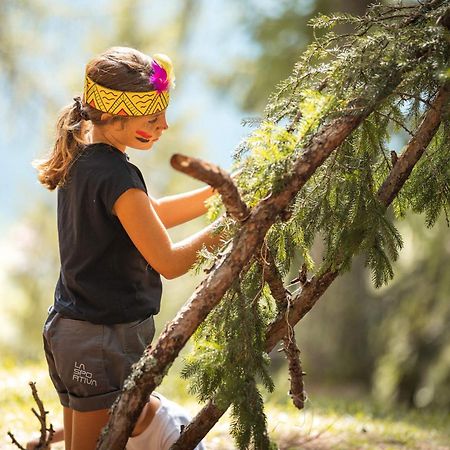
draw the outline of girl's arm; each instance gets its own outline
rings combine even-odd
[[[197,259],[197,253],[204,244],[209,250],[219,245],[221,241],[220,235],[213,236],[213,231],[220,219],[197,233],[177,243],[172,242],[166,228],[154,208],[146,193],[139,189],[129,189],[120,196],[114,204],[113,211],[117,216],[125,230],[136,247],[151,266],[167,279],[172,279],[182,275],[188,271]],[[179,214],[173,211],[174,215]]]
[[[149,196],[151,203],[157,214],[166,228],[170,228],[189,221],[206,213],[207,209],[204,203],[214,192],[212,187],[208,186],[188,192],[169,196],[158,199]]]

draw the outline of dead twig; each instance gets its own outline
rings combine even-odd
[[[9,431],[8,430],[8,435],[11,439],[13,444],[17,446],[18,448],[22,450],[27,450],[19,444],[12,433]]]
[[[47,429],[47,419],[48,411],[45,410],[42,400],[40,399],[37,391],[35,382],[29,382],[29,385],[32,391],[32,395],[38,407],[39,413],[32,407],[31,410],[40,423],[40,438],[35,450],[50,450],[50,444],[53,440],[54,430],[51,423]],[[8,431],[8,434],[12,441],[18,448],[22,450],[27,450],[19,444],[12,433]]]
[[[304,388],[303,376],[306,375],[303,371],[299,355],[300,355],[300,351],[297,346],[294,329],[293,328],[289,336],[285,335],[283,338],[283,350],[285,353],[288,360],[290,379],[290,385],[291,385],[289,393],[295,406],[299,409],[303,409],[306,400],[306,396]]]

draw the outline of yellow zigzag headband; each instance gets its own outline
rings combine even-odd
[[[145,92],[132,92],[115,90],[99,85],[86,75],[84,89],[83,102],[98,110],[115,115],[126,116],[142,116],[154,114],[167,108],[169,101],[169,88],[175,86],[175,79],[171,61],[166,55],[158,54],[153,57],[151,65],[152,69],[152,73],[149,78],[149,82],[154,88],[154,90]]]

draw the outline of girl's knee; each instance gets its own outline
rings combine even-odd
[[[95,450],[97,441],[101,431],[108,422],[109,414],[109,409],[103,409],[101,410],[91,411],[87,412],[73,411],[72,422],[72,429],[71,450]]]

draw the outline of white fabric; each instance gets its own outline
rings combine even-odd
[[[137,436],[129,438],[127,443],[126,450],[169,450],[172,444],[174,444],[180,435],[180,429],[181,425],[186,425],[192,420],[186,410],[176,403],[167,399],[159,393],[153,393],[160,401],[160,406],[156,412],[154,417],[150,424],[142,433]],[[201,442],[194,450],[206,450]]]

